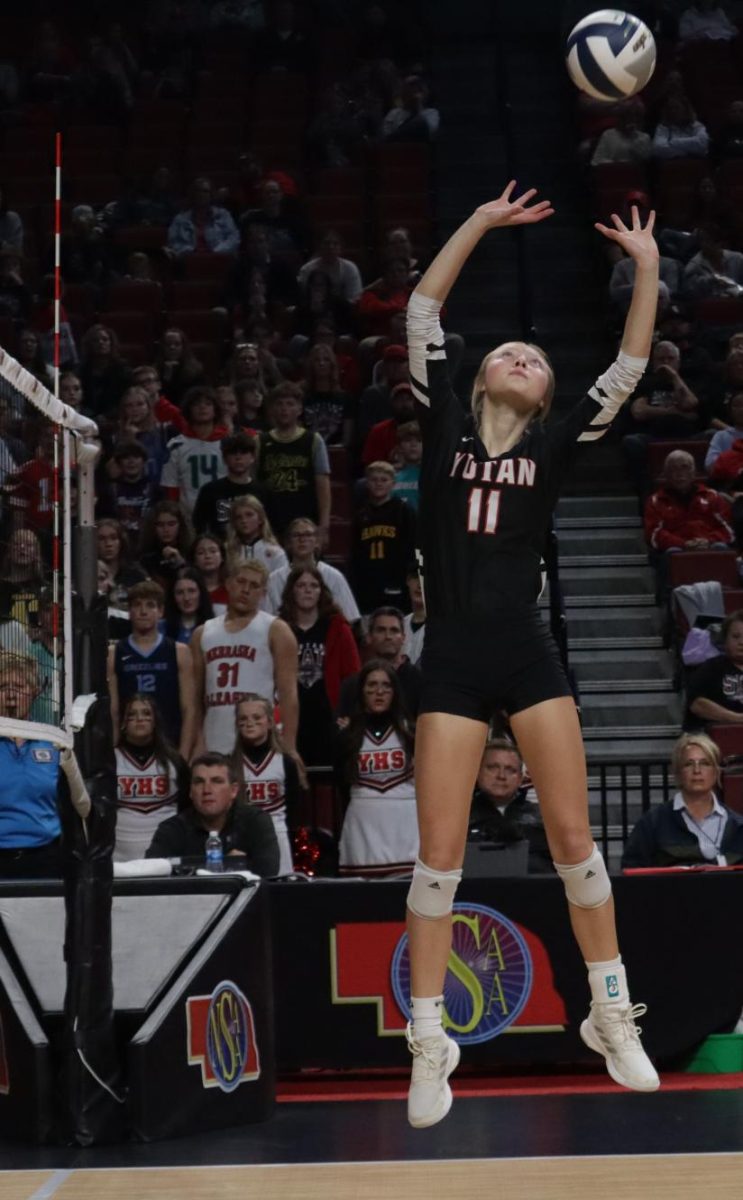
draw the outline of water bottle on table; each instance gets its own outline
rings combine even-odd
[[[208,835],[205,845],[205,860],[206,870],[215,873],[222,873],[224,869],[223,847],[220,835],[217,831],[211,831]]]

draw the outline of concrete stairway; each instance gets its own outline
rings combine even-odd
[[[661,614],[655,603],[653,574],[647,560],[642,529],[634,497],[622,495],[565,497],[557,506],[556,529],[560,554],[560,577],[566,609],[570,663],[576,675],[581,697],[584,736],[589,760],[608,759],[619,762],[666,758],[681,726],[681,705],[673,685],[673,665],[670,654],[663,648]]]

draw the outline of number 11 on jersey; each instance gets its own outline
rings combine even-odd
[[[487,489],[480,487],[474,487],[470,489],[467,509],[468,513],[467,526],[468,532],[474,533],[495,534],[498,523],[501,494],[500,489]]]

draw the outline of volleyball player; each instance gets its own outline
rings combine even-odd
[[[544,426],[554,390],[553,370],[541,349],[516,340],[487,353],[474,380],[471,417],[466,415],[449,382],[439,311],[470,253],[488,230],[536,223],[552,215],[549,201],[534,202],[533,188],[514,200],[512,181],[499,198],[478,208],[448,240],[412,294],[407,315],[410,370],[424,436],[418,535],[427,613],[426,640],[421,664],[424,676],[415,757],[420,849],[407,899],[411,976],[411,1021],[407,1034],[414,1061],[407,1116],[415,1127],[431,1126],[447,1113],[453,1101],[447,1079],[459,1061],[459,1047],[442,1031],[443,987],[451,941],[451,913],[463,861],[470,801],[494,708],[504,708],[538,794],[551,854],[566,891],[571,923],[587,967],[592,1003],[580,1033],[587,1046],[604,1055],[610,1075],[620,1084],[641,1091],[655,1091],[660,1082],[641,1045],[635,1020],[645,1009],[631,1003],[617,942],[610,879],[589,827],[585,756],[576,708],[552,638],[539,618],[540,552],[548,520],[580,444],[599,440],[643,373],[649,354],[657,300],[658,252],[652,235],[654,213],[643,228],[634,207],[630,229],[613,215],[613,227],[595,226],[604,236],[618,244],[636,263],[634,290],[617,359],[563,420]]]

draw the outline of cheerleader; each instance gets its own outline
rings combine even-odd
[[[350,718],[339,718],[340,733],[336,761],[336,772],[349,800],[340,837],[339,858],[341,875],[376,877],[410,875],[418,855],[418,835],[413,774],[413,733],[404,709],[400,687],[395,670],[381,659],[371,659],[360,670]]]
[[[248,693],[235,709],[237,735],[234,752],[236,762],[242,771],[246,801],[272,817],[280,851],[279,875],[293,874],[293,860],[289,830],[297,827],[300,792],[299,778],[296,763],[284,750],[275,725],[272,702],[255,693]]]
[[[121,736],[115,751],[117,778],[117,814],[114,862],[143,858],[159,825],[188,804],[189,791],[188,768],[179,753],[164,737],[154,702],[146,695],[135,693],[126,700],[121,722]]]

